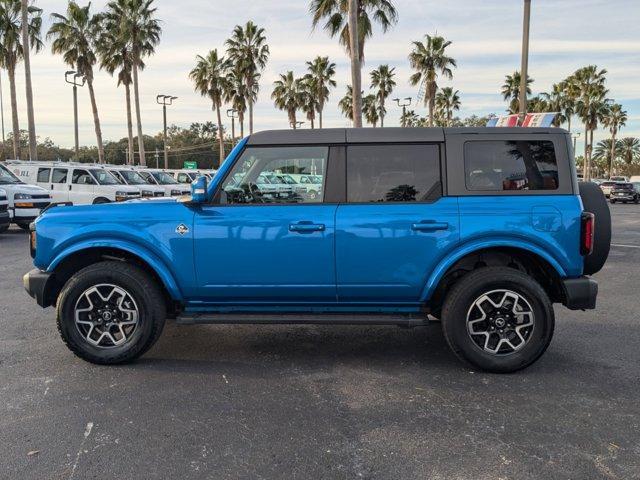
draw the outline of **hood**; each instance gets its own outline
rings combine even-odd
[[[41,187],[35,185],[25,184],[1,184],[0,189],[4,190],[8,193],[18,193],[41,194],[49,194],[49,191]]]

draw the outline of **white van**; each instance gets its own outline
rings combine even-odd
[[[158,169],[154,169],[135,167],[136,171],[150,184],[160,186],[165,189],[165,196],[174,196],[189,195],[191,192],[190,187],[186,188],[184,184],[179,184],[170,174]]]
[[[8,210],[11,221],[23,229],[27,230],[31,222],[37,218],[40,214],[41,210],[49,206],[52,200],[48,191],[40,187],[32,185],[28,185],[15,175],[15,170],[12,166],[0,163],[0,186],[6,193],[8,205]]]
[[[164,188],[158,185],[149,184],[145,179],[133,166],[119,165],[105,165],[104,168],[117,178],[123,185],[129,185],[138,188],[143,198],[147,198],[164,197],[166,192]]]
[[[140,189],[126,185],[122,185],[115,177],[101,166],[95,165],[70,162],[42,162],[20,161],[6,161],[10,169],[24,182],[42,187],[50,191],[54,203],[67,202],[76,205],[94,204],[123,201],[141,197]]]
[[[6,191],[0,188],[0,233],[4,232],[9,228],[10,224],[10,218],[8,210],[8,201]]]

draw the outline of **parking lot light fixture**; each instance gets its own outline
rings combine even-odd
[[[406,107],[410,106],[412,101],[412,97],[406,97],[402,99],[398,98],[393,99],[397,104],[398,106],[402,108],[402,114],[401,123],[402,127],[406,127]]]
[[[74,129],[75,149],[75,159],[77,160],[79,156],[79,139],[78,116],[77,93],[77,87],[82,87],[85,83],[85,79],[84,75],[78,74],[75,70],[70,70],[65,72],[65,81],[73,86]]]
[[[172,105],[174,100],[178,99],[178,96],[165,95],[161,94],[156,97],[157,103],[163,106],[163,137],[164,159],[164,168],[168,170],[168,158],[167,135],[167,106]]]

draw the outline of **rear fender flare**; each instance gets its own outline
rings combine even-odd
[[[549,263],[556,271],[560,277],[567,277],[566,271],[559,262],[540,247],[532,243],[517,239],[491,240],[486,239],[484,240],[479,240],[463,245],[451,252],[438,263],[429,277],[420,297],[420,302],[425,302],[429,300],[447,271],[458,261],[462,258],[474,252],[491,248],[497,248],[504,247],[521,249],[537,255]]]

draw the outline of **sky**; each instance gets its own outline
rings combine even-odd
[[[234,26],[250,20],[265,28],[271,55],[262,77],[259,98],[255,108],[255,130],[288,128],[287,114],[274,108],[270,98],[273,82],[280,74],[292,69],[297,76],[305,73],[305,62],[319,55],[328,55],[337,67],[337,87],[332,92],[324,116],[325,127],[344,127],[350,125],[338,110],[337,103],[344,94],[350,76],[348,58],[339,43],[320,27],[312,29],[308,0],[156,0],[157,16],[162,22],[163,34],[155,55],[146,60],[147,68],[140,76],[142,120],[145,133],[154,134],[162,130],[162,110],[155,102],[156,94],[171,94],[179,97],[168,113],[168,122],[186,128],[193,122],[216,121],[210,102],[194,92],[188,74],[195,64],[195,56],[215,48],[222,49]],[[397,86],[391,97],[413,97],[413,108],[421,115],[426,115],[426,107],[416,104],[417,87],[411,87],[408,81],[411,71],[407,57],[413,41],[422,39],[425,34],[438,33],[452,42],[448,52],[458,63],[452,80],[439,80],[439,86],[450,86],[459,90],[462,104],[459,116],[505,113],[506,104],[499,92],[505,76],[520,68],[522,0],[394,0],[400,21],[384,35],[378,28],[366,44],[362,86],[369,88],[369,72],[382,63],[395,67]],[[622,104],[629,118],[621,136],[640,136],[640,0],[532,0],[531,36],[529,69],[534,94],[544,91],[580,67],[591,64],[607,69],[609,97]],[[73,146],[72,88],[64,82],[64,72],[68,69],[61,57],[50,54],[50,42],[46,40],[44,49],[31,59],[37,136],[48,137],[61,146]],[[95,87],[104,140],[117,140],[126,136],[126,114],[123,88],[116,88],[116,80],[102,70],[95,73]],[[79,90],[80,144],[96,144],[87,87]],[[37,0],[36,4],[44,10],[44,30],[49,29],[51,12],[65,13],[66,2],[62,0]],[[24,71],[20,64],[17,80],[20,126],[26,130]],[[6,72],[2,72],[6,132],[10,131],[10,113]],[[400,109],[390,102],[385,126],[399,125]],[[103,8],[107,1],[98,0],[91,2],[95,13]],[[607,137],[608,133],[600,129],[595,140]],[[572,130],[581,129],[576,119]]]

